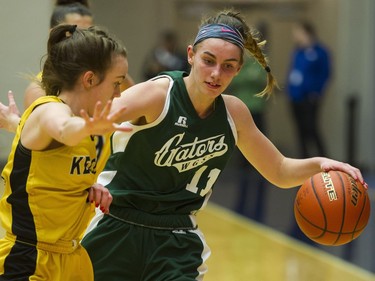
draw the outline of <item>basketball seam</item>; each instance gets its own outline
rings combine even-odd
[[[324,221],[324,228],[319,227],[315,225],[309,221],[308,222],[319,229],[323,231],[322,232],[320,235],[312,237],[313,239],[317,239],[321,237],[326,233],[327,229],[327,219],[326,214],[321,201],[316,191],[314,179],[314,177],[312,177],[311,180],[311,186],[317,201],[319,205],[323,215]]]
[[[354,230],[352,234],[352,240],[354,239],[354,235],[356,231],[357,227],[362,216],[364,210],[368,201],[369,201],[367,191],[365,194],[365,199],[359,216],[356,223]],[[367,224],[365,224],[365,226],[359,231],[361,231],[365,228]]]
[[[341,173],[336,172],[335,173],[339,178],[341,183],[341,187],[343,196],[343,202],[342,219],[340,229],[340,230],[337,237],[336,241],[331,245],[333,245],[337,244],[340,239],[345,222],[346,212],[346,193],[344,181],[340,174]],[[351,233],[353,232],[348,232]]]

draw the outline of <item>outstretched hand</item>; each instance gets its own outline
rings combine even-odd
[[[93,203],[95,202],[95,206],[98,207],[100,206],[100,209],[103,213],[108,214],[109,212],[109,208],[112,202],[112,196],[108,190],[107,188],[100,184],[96,183],[90,187],[89,190],[88,201],[92,203]]]
[[[367,184],[364,180],[363,176],[361,172],[358,168],[354,167],[347,163],[345,163],[330,159],[325,159],[321,164],[321,169],[325,172],[327,172],[333,170],[341,171],[346,173],[353,177],[356,181],[359,181],[367,190],[368,186]]]
[[[91,135],[100,135],[105,134],[109,132],[116,131],[123,131],[125,132],[133,130],[127,127],[122,126],[115,121],[123,114],[126,109],[125,107],[119,109],[114,112],[111,112],[112,101],[109,101],[103,106],[99,100],[96,104],[94,112],[91,118],[85,110],[80,110],[81,117],[85,120],[86,126]]]
[[[0,128],[8,130],[10,132],[15,132],[18,124],[20,120],[20,113],[16,104],[12,91],[8,91],[8,99],[9,105],[7,106],[3,104],[0,101]]]

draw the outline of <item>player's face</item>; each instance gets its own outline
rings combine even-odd
[[[232,80],[234,76],[238,73],[241,67],[241,51],[239,47],[231,43],[221,39],[214,38],[210,38],[203,41],[197,45],[196,52],[193,52],[192,47],[188,47],[188,57],[189,61],[192,66],[192,74],[197,85],[195,85],[202,93],[206,93],[212,95],[215,97],[221,94],[225,90]]]
[[[126,76],[128,73],[128,63],[127,59],[119,55],[113,59],[112,67],[106,72],[105,79],[101,83],[96,85],[93,89],[93,94],[96,96],[92,96],[92,100],[96,103],[99,99],[104,105],[108,100],[112,100],[116,97],[119,97],[121,93],[121,85],[124,81]]]

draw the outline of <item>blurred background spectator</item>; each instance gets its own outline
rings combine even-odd
[[[177,70],[188,71],[189,69],[186,52],[182,52],[180,49],[177,34],[172,30],[168,29],[161,32],[157,43],[154,47],[146,57],[144,61],[143,68],[143,76],[145,80],[149,79],[156,76],[159,73],[163,71],[173,70]]]
[[[315,156],[327,156],[327,149],[322,135],[320,129],[319,123],[322,103],[325,96],[326,85],[330,77],[331,67],[331,63],[328,49],[318,39],[315,29],[311,23],[306,21],[299,21],[293,26],[292,33],[293,40],[295,43],[295,48],[291,56],[291,62],[288,75],[287,90],[293,116],[294,122],[296,126],[298,141],[300,152],[299,156],[303,158]]]

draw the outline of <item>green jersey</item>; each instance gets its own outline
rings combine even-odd
[[[115,132],[111,139],[111,146],[112,152],[104,170],[100,175],[98,181],[109,189],[113,197],[111,209],[122,208],[133,208],[152,214],[193,214],[204,207],[210,195],[214,184],[227,163],[235,147],[237,135],[233,120],[227,110],[222,95],[216,98],[214,111],[206,118],[200,118],[196,112],[190,99],[183,80],[184,71],[164,72],[160,77],[167,77],[171,80],[163,110],[159,117],[153,122],[139,127],[125,121],[123,125],[134,129],[130,132]]]

